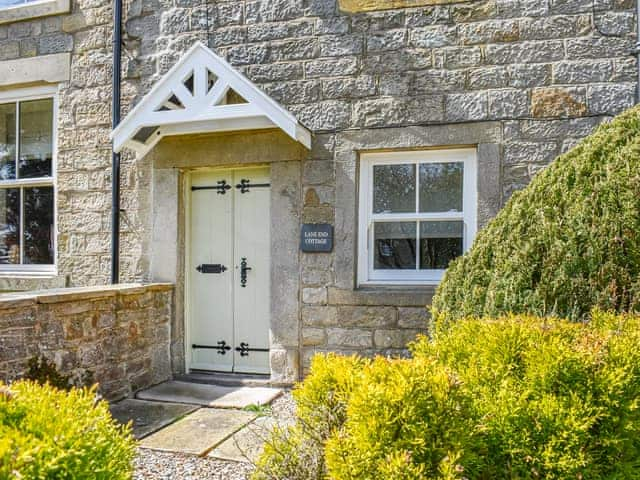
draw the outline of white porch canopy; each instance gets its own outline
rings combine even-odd
[[[189,134],[272,128],[277,127],[309,149],[311,145],[311,134],[297,119],[223,59],[199,41],[176,63],[111,133],[114,149],[117,153],[127,146],[136,152],[141,157],[147,154],[164,136]]]

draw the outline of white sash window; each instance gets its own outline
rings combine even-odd
[[[33,274],[50,274],[55,272],[55,198],[54,187],[55,117],[56,105],[53,88],[33,88],[11,93],[0,93],[0,274],[22,273]]]
[[[476,149],[452,149],[423,151],[370,153],[362,154],[360,168],[359,257],[358,276],[359,284],[438,284],[451,260],[459,256],[471,246],[476,233],[477,192]]]

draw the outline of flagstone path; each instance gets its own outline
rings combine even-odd
[[[134,434],[139,441],[139,452],[134,479],[210,479],[247,480],[253,468],[252,463],[256,460],[271,429],[276,425],[284,426],[292,421],[294,408],[290,394],[279,389],[263,387],[224,387],[173,381],[139,392],[136,399],[127,399],[111,405],[112,416],[123,423],[132,421]]]

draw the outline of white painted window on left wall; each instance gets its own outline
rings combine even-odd
[[[55,246],[56,242],[55,227],[55,99],[53,95],[44,95],[36,91],[29,95],[12,99],[0,97],[0,274],[13,273],[52,273],[55,268]]]

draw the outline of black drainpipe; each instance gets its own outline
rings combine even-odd
[[[115,284],[119,283],[119,274],[120,260],[119,256],[120,230],[120,154],[112,150],[112,204],[111,221],[112,225],[111,240],[111,283]],[[113,75],[112,90],[113,94],[112,99],[112,128],[115,129],[120,122],[120,102],[121,72],[122,18],[122,0],[114,0],[113,22]]]

